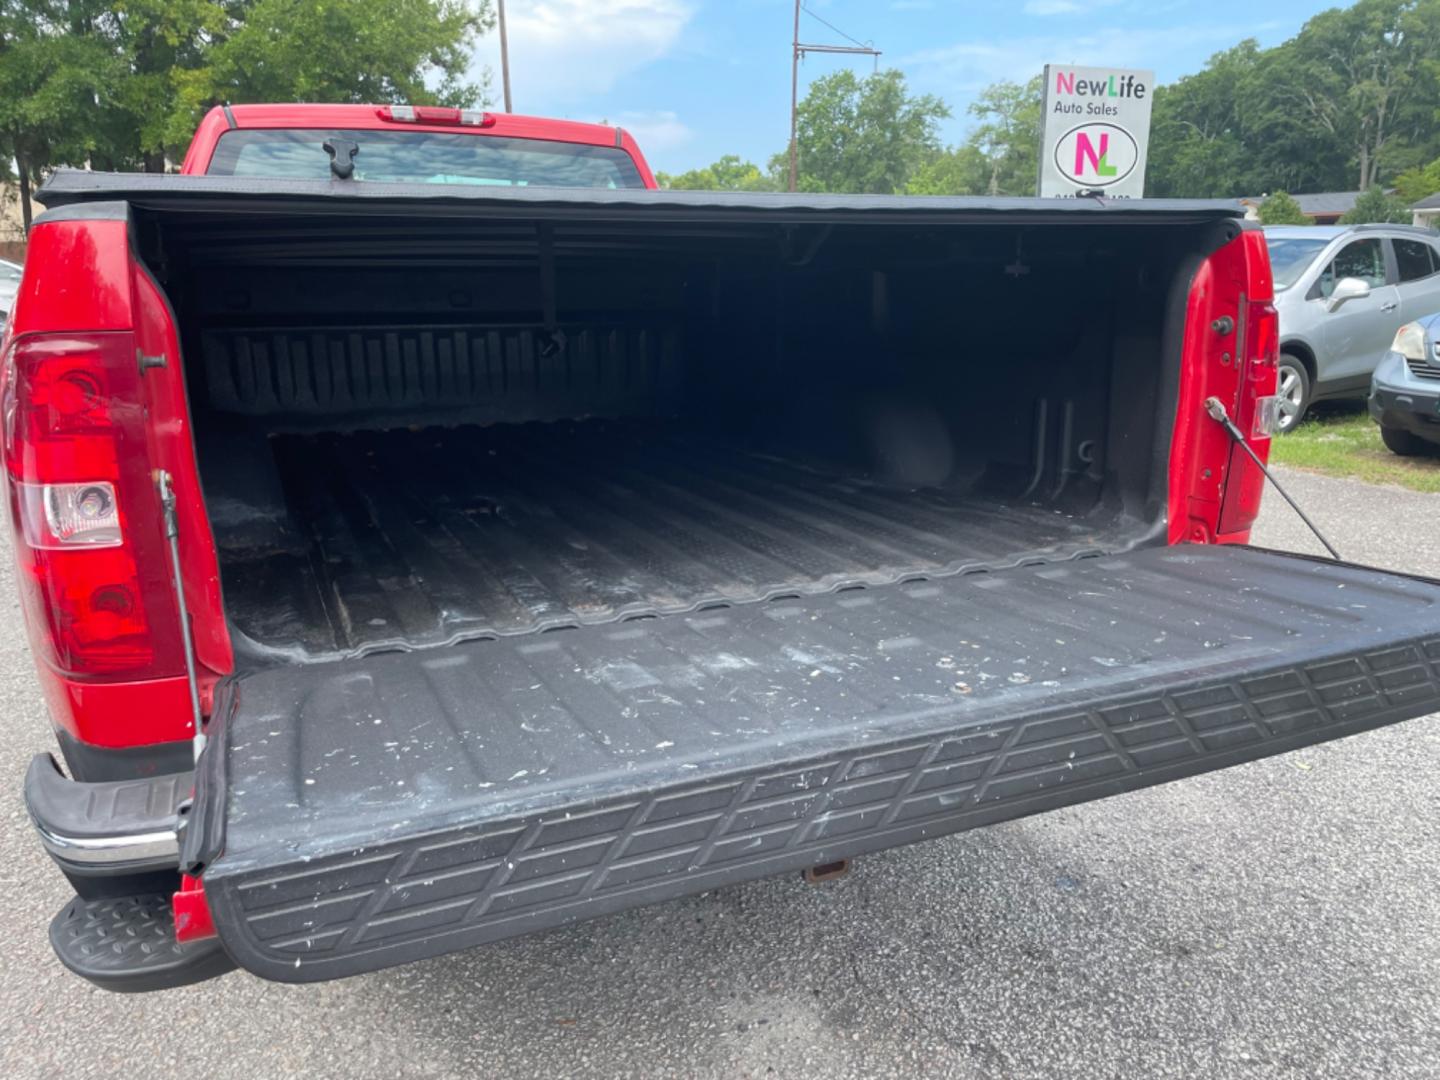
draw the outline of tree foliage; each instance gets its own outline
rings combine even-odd
[[[732,154],[722,157],[711,165],[676,175],[658,173],[656,177],[661,187],[676,190],[742,191],[763,191],[778,190],[775,178],[764,173],[753,163]]]
[[[1262,171],[1252,159],[1249,103],[1254,101],[1253,87],[1260,64],[1261,51],[1254,40],[1247,40],[1212,57],[1204,70],[1157,89],[1153,104],[1146,187],[1149,195],[1229,197],[1255,193],[1276,186],[1305,190],[1308,178],[1291,175],[1278,176],[1270,184],[1258,184],[1255,173]]]
[[[481,101],[483,89],[464,80],[475,38],[493,24],[488,3],[478,7],[459,0],[253,0],[220,41],[181,79],[168,128],[169,142],[184,145],[199,114],[217,102],[301,101],[441,103],[469,108]]]
[[[1397,195],[1412,204],[1440,192],[1440,157],[1423,166],[1415,166],[1395,176],[1394,185]]]
[[[1363,189],[1440,155],[1440,131],[1435,104],[1440,94],[1440,0],[1361,0],[1351,7],[1328,10],[1312,18],[1294,38],[1268,50],[1248,40],[1211,58],[1205,69],[1158,90],[1154,102],[1147,195],[1235,196],[1278,188],[1305,191]]]
[[[938,123],[950,115],[949,106],[933,95],[910,95],[901,72],[889,69],[862,79],[847,69],[816,79],[798,107],[797,124],[799,157],[798,188],[803,191],[890,194],[901,192],[918,169],[940,151]],[[788,153],[783,151],[771,158],[770,169],[777,176],[788,176]]]
[[[907,194],[928,195],[945,195],[976,194],[985,190],[992,173],[990,164],[981,150],[967,143],[937,153],[916,170],[904,189]]]
[[[983,155],[987,171],[982,193],[992,195],[1034,195],[1037,186],[1039,145],[1041,140],[1043,79],[1037,75],[1024,84],[1004,81],[989,86],[968,110],[979,122],[966,145]]]
[[[1378,184],[1359,194],[1352,208],[1339,218],[1339,223],[1348,225],[1370,223],[1407,224],[1412,221],[1412,214],[1406,201],[1386,193]]]
[[[1298,202],[1286,191],[1277,191],[1267,197],[1261,205],[1258,212],[1259,219],[1263,225],[1308,225],[1314,222],[1304,214]]]
[[[99,14],[75,3],[0,0],[0,160],[14,163],[25,229],[30,225],[30,193],[52,163],[59,161],[81,162],[104,149],[114,136],[114,92],[126,72],[111,51],[87,31]]]
[[[181,155],[203,110],[224,101],[402,101],[467,105],[478,101],[485,89],[465,80],[475,38],[493,25],[490,0],[0,0],[0,161],[15,161],[28,228],[29,189],[57,164],[158,169]]]

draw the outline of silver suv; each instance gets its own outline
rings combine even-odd
[[[1345,397],[1364,398],[1369,390],[1372,373],[1389,349],[1400,325],[1440,310],[1440,235],[1432,231],[1403,225],[1359,225],[1355,226],[1277,226],[1264,229],[1272,264],[1281,338],[1279,431],[1293,429],[1313,401]]]

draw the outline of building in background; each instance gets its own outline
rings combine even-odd
[[[1310,218],[1312,224],[1327,225],[1338,223],[1340,217],[1354,207],[1356,201],[1362,192],[1353,191],[1349,192],[1328,192],[1292,195],[1305,215]],[[1237,201],[1245,208],[1247,219],[1258,219],[1258,209],[1268,196],[1242,197]]]
[[[1440,229],[1440,192],[1419,201],[1411,206],[1414,225],[1433,229]]]
[[[10,184],[0,184],[0,258],[18,262],[23,258],[25,239],[18,186]]]

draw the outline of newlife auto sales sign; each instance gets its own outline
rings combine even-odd
[[[1152,71],[1046,65],[1044,73],[1044,98],[1038,193],[1042,197],[1072,197],[1089,192],[1099,192],[1108,197],[1142,197],[1154,82]]]

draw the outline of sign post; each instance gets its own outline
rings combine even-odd
[[[1154,80],[1152,71],[1048,65],[1044,68],[1044,92],[1038,186],[1037,193],[1043,197],[1072,197],[1093,192],[1116,198],[1143,198]]]

